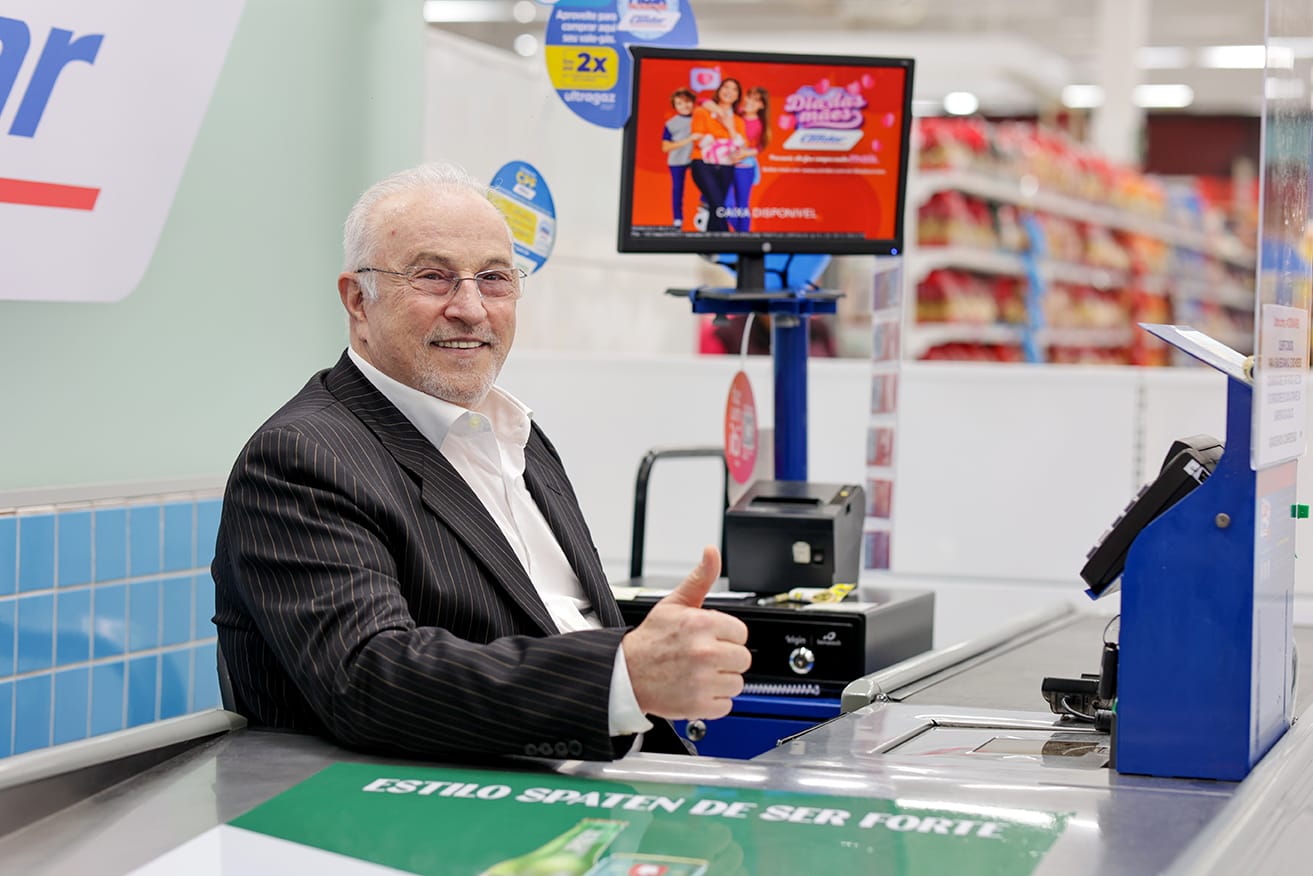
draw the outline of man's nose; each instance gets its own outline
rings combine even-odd
[[[471,277],[461,277],[450,294],[444,310],[445,314],[470,322],[481,321],[486,314],[486,308],[475,278]]]

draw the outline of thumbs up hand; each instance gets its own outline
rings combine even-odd
[[[653,607],[644,621],[624,637],[622,644],[632,687],[642,711],[670,719],[723,717],[731,711],[732,699],[743,690],[743,675],[752,661],[746,645],[747,629],[743,622],[729,615],[700,607],[719,574],[721,560],[715,548],[705,547],[701,562],[675,589]]]

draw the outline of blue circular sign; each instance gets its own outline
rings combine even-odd
[[[698,37],[695,19],[687,0],[560,0],[553,7],[546,29],[544,54],[550,79],[558,94],[568,107],[586,121],[608,128],[623,128],[629,114],[631,61],[626,46],[635,43],[683,47],[696,46]]]
[[[543,266],[550,255],[556,236],[556,221],[554,204],[549,187],[538,170],[526,162],[512,161],[502,166],[494,175],[490,185],[489,198],[503,213],[511,230],[516,265],[531,275]]]

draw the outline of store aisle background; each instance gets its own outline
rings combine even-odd
[[[694,256],[621,256],[613,252],[620,134],[586,125],[564,107],[546,82],[540,58],[523,59],[416,22],[417,3],[363,0],[327,14],[309,0],[249,0],[152,266],[139,289],[120,304],[90,306],[0,302],[0,403],[1,509],[21,506],[29,512],[8,531],[0,524],[0,592],[0,755],[74,738],[55,717],[60,705],[94,692],[97,666],[116,665],[130,683],[129,660],[149,659],[149,706],[132,707],[128,686],[118,715],[134,723],[213,703],[213,631],[204,617],[214,501],[242,440],[315,370],[331,363],[346,340],[335,289],[341,218],[362,187],[382,174],[429,156],[457,160],[484,178],[507,160],[526,159],[542,170],[559,206],[560,238],[547,269],[530,279],[504,383],[528,401],[561,450],[609,570],[621,578],[627,565],[633,475],[642,452],[655,445],[718,443],[726,389],[737,361],[689,356],[697,330],[687,305],[662,291],[707,280],[707,267]],[[912,582],[957,579],[999,596],[977,618],[983,626],[1021,610],[1027,600],[1083,599],[1075,575],[1088,548],[1178,435],[1222,429],[1222,381],[1201,370],[1149,376],[1117,369],[1017,369],[908,363],[904,376],[893,568]],[[870,364],[850,359],[811,364],[811,478],[860,483],[864,469]],[[93,499],[108,521],[157,512],[159,540],[140,549],[153,563],[103,577],[94,568],[98,523],[92,523],[88,575],[68,576],[57,523],[31,523],[32,552],[50,550],[50,561],[24,567],[19,523],[49,516],[57,504]],[[654,476],[648,551],[651,571],[682,571],[701,543],[717,541],[718,466],[691,462]],[[96,605],[116,609],[123,590],[122,651],[96,656]],[[796,34],[772,48],[922,52],[916,39],[804,45]],[[749,362],[764,422],[769,421],[769,363]],[[1313,593],[1313,570],[1301,559],[1297,574],[1300,612]],[[56,673],[86,672],[86,686],[76,679],[61,698]],[[935,64],[922,62],[918,82],[934,82]],[[1299,493],[1310,496],[1310,467],[1305,465]],[[172,671],[185,686],[164,691]],[[86,709],[88,733],[98,712]]]

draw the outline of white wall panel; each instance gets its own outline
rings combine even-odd
[[[1078,575],[1087,551],[1159,465],[1173,438],[1202,432],[1223,433],[1225,394],[1221,378],[1201,370],[994,366],[980,364],[904,363],[895,462],[893,573],[908,579],[958,577],[1026,585],[1070,581],[1073,595],[1081,592]],[[659,445],[721,444],[725,395],[739,359],[727,357],[560,354],[516,350],[507,362],[502,383],[531,405],[563,456],[607,568],[617,579],[628,573],[635,472],[644,452]],[[654,469],[649,500],[646,563],[648,573],[680,573],[694,560],[701,545],[719,540],[720,474],[717,462],[702,460],[664,460]],[[848,359],[809,362],[809,474],[815,482],[863,482],[870,364]],[[760,356],[747,360],[762,424],[772,422],[771,362]],[[1313,560],[1297,559],[1296,574],[1300,594],[1313,597]],[[1309,554],[1312,524],[1297,525],[1297,555]],[[1313,465],[1301,469],[1298,496],[1313,497]],[[767,457],[760,471],[772,471]]]
[[[896,445],[892,561],[895,571],[928,574],[959,574],[1010,579],[1076,579],[1087,551],[1131,495],[1136,423],[1134,371],[1123,369],[1041,368],[981,364],[905,363],[900,391]]]

